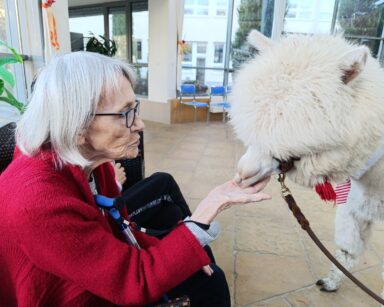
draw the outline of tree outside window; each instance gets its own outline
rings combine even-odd
[[[260,31],[265,35],[269,37],[271,36],[273,16],[274,0],[241,0],[237,8],[237,14],[234,14],[233,20],[233,24],[237,24],[238,26],[233,36],[232,48],[231,53],[232,67],[237,70],[242,64],[252,58],[256,50],[246,43],[246,38],[248,34],[252,29],[256,29]]]
[[[384,17],[383,6],[379,7],[375,6],[375,0],[341,0],[339,6],[337,21],[338,31],[343,31],[345,36],[357,41],[357,43],[362,43],[367,45],[375,56],[378,52],[381,40],[369,39],[369,37],[373,37],[380,38],[382,33],[384,21]]]
[[[214,48],[214,62],[215,64],[219,64],[223,63],[224,45],[224,43],[215,43]]]

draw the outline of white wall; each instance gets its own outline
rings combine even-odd
[[[176,6],[176,0],[149,0],[148,4],[149,14],[149,53],[148,76],[148,99],[152,101],[166,103],[170,99],[175,97],[177,52],[177,45]]]

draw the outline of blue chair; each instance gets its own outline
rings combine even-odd
[[[229,102],[227,100],[227,91],[225,87],[223,86],[212,86],[210,92],[210,106],[223,108],[222,109],[223,115],[223,122],[227,122],[226,121],[227,116],[226,115],[231,106]],[[212,101],[212,96],[222,96],[222,101]]]
[[[194,108],[194,124],[196,121],[196,110],[200,108],[206,108],[207,110],[207,125],[209,122],[209,104],[205,102],[202,102],[196,101],[195,95],[196,97],[196,89],[195,85],[191,84],[182,84],[180,88],[180,98],[179,100],[182,105],[189,106]],[[192,101],[184,101],[185,98],[192,98]]]

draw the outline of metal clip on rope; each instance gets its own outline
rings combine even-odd
[[[337,268],[341,271],[353,282],[365,292],[374,299],[381,304],[384,305],[384,300],[367,287],[361,282],[357,279],[342,265],[338,261],[326,248],[317,237],[312,230],[308,221],[301,211],[291,193],[291,192],[285,184],[285,173],[283,172],[279,174],[277,179],[281,186],[281,194],[283,198],[287,203],[289,208],[301,226],[308,234],[314,242],[319,248]]]

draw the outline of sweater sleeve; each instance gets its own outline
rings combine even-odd
[[[39,201],[34,201],[33,205],[17,204],[22,208],[12,224],[13,230],[20,246],[35,265],[41,269],[76,284],[92,293],[118,305],[143,305],[158,300],[161,296],[207,264],[209,259],[202,247],[185,225],[180,225],[162,240],[154,241],[154,244],[139,251],[114,237],[105,219],[97,209],[76,197],[66,194],[65,189],[55,190],[55,193],[42,192],[41,186],[38,190],[39,196]],[[34,187],[30,185],[26,192]]]

